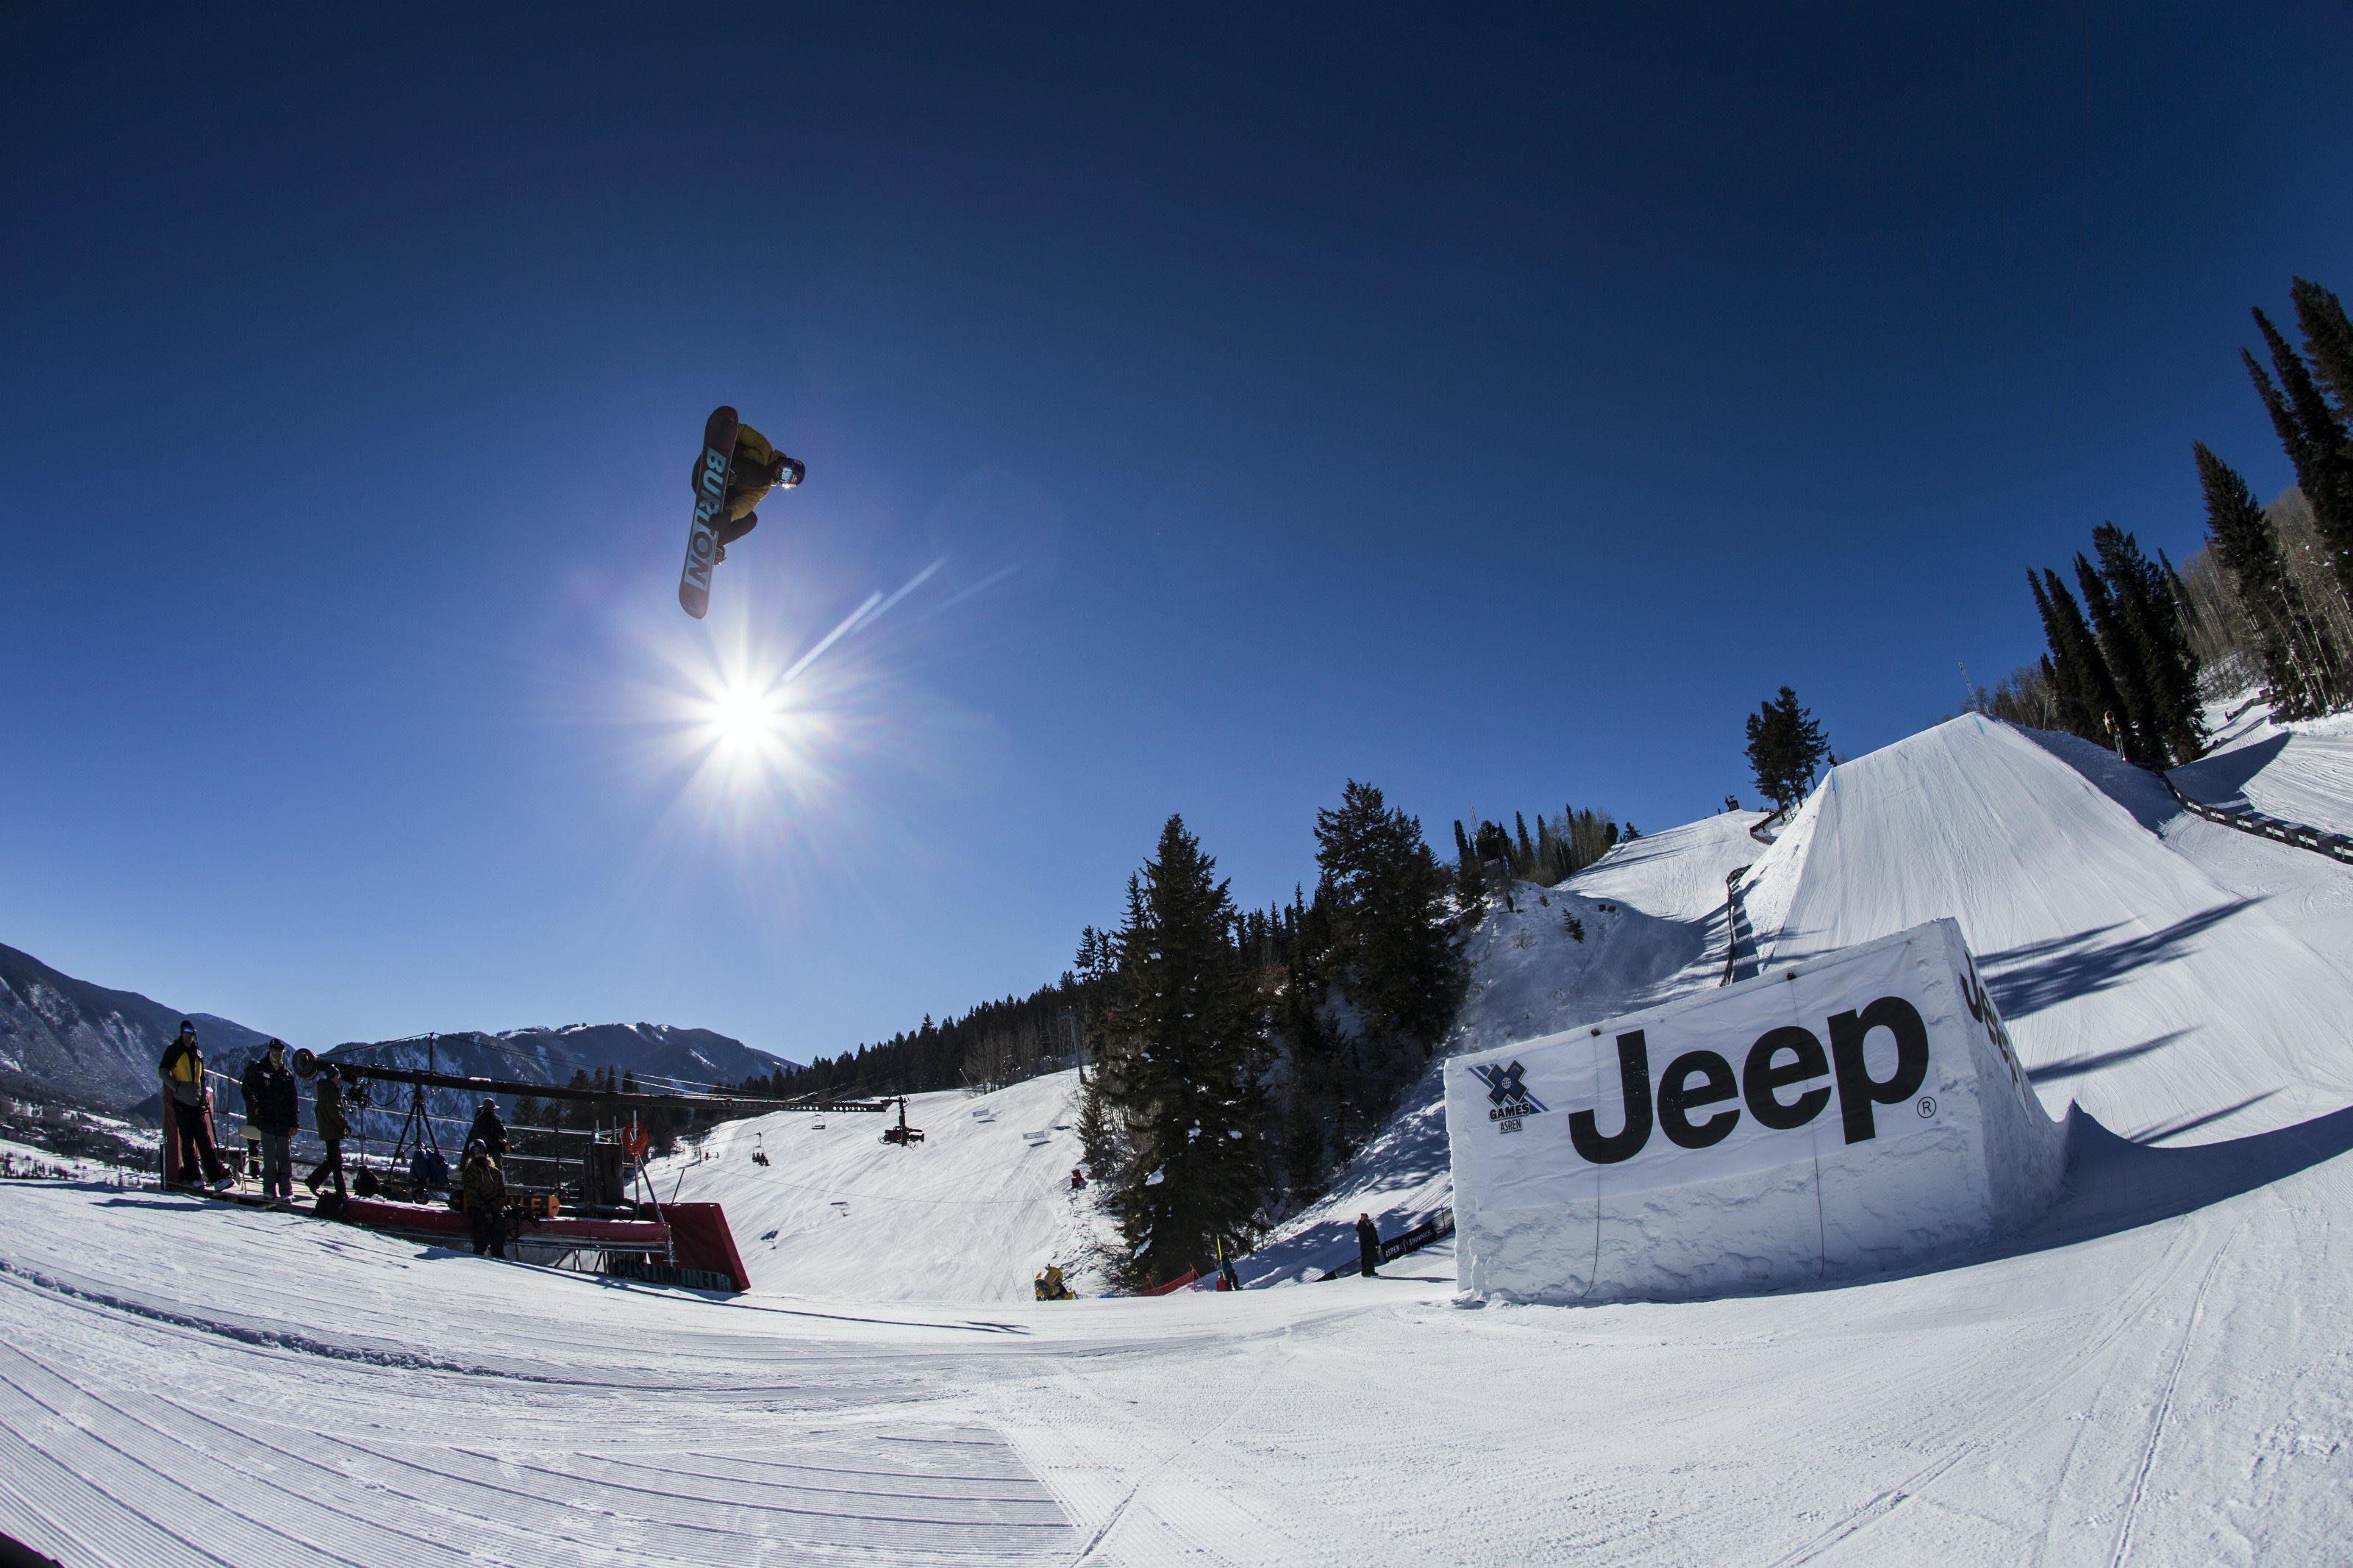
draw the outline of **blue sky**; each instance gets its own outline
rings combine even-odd
[[[1657,829],[1746,797],[1740,718],[1787,681],[1850,755],[1910,733],[2039,648],[2021,569],[2062,561],[2105,518],[2181,557],[2202,535],[2188,445],[2206,438],[2271,494],[2288,480],[2234,354],[2295,272],[2353,289],[2347,12],[2316,5],[2158,12],[1662,9],[1641,20],[1373,9],[552,9],[16,14],[0,60],[0,516],[10,560],[0,580],[0,939],[78,974],[320,1044],[438,1029],[638,1019],[704,1026],[804,1058],[1047,981],[1177,810],[1252,904],[1312,879],[1312,814],[1358,776],[1419,814],[1441,847],[1452,816],[1589,805]],[[672,599],[701,422],[725,400],[810,468],[719,573],[710,622],[687,622]],[[698,691],[770,680],[869,602],[922,578],[767,700],[786,715],[765,760],[700,751]]]

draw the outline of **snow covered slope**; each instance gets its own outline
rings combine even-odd
[[[784,1113],[723,1124],[698,1147],[655,1164],[652,1173],[663,1197],[723,1203],[755,1289],[838,1300],[1004,1301],[1032,1300],[1034,1276],[1050,1260],[1069,1270],[1090,1251],[1085,1226],[1092,1205],[1069,1190],[1069,1173],[1082,1160],[1075,1130],[1077,1074],[1066,1070],[980,1097],[953,1092],[911,1096],[907,1120],[926,1133],[922,1143],[903,1148],[882,1144],[879,1134],[895,1115]],[[753,1163],[754,1149],[765,1152],[768,1165]]]
[[[2290,878],[2284,862],[2227,862],[2059,751],[1965,721],[1841,768],[1755,876],[1777,952],[1866,934],[1925,904],[1962,921],[2054,1110],[2074,1096],[2157,1147],[2088,1130],[2067,1192],[2045,1221],[1978,1262],[1835,1289],[1579,1310],[1453,1305],[1451,1260],[1419,1254],[1377,1279],[1161,1300],[875,1304],[880,1272],[957,1271],[940,1296],[1022,1295],[1069,1154],[1029,1155],[1019,1132],[1051,1128],[1052,1079],[1005,1091],[1033,1109],[958,1129],[975,1100],[927,1096],[914,1110],[938,1145],[885,1152],[865,1117],[833,1143],[762,1128],[768,1172],[728,1152],[682,1174],[766,1209],[787,1291],[720,1300],[479,1260],[309,1221],[141,1194],[0,1183],[0,1530],[72,1563],[1221,1563],[1266,1565],[1526,1563],[2200,1564],[2338,1561],[2353,1531],[2352,1096],[2345,1090],[2347,962],[2320,919],[2290,925],[2252,879]],[[1653,995],[1714,981],[1722,873],[1755,856],[1737,816],[1647,840],[1486,929],[1465,1038],[1498,1037],[1620,990]],[[1439,1203],[1416,1105],[1351,1174],[1360,1190]],[[852,1246],[807,1205],[846,1195]],[[1312,1224],[1291,1240],[1293,1279],[1313,1247]],[[792,1194],[747,1173],[835,1190]]]
[[[2337,833],[2353,833],[2353,714],[2275,726],[2259,704],[2217,728],[2215,749],[2206,757],[2171,772],[2176,783],[2189,795],[2203,803],[2227,805],[2242,802],[2263,813]]]
[[[2293,1124],[2353,1101],[2353,1058],[2344,1022],[2353,1016],[2353,983],[2253,901],[2231,891],[2165,844],[2082,773],[2016,730],[1971,714],[1835,768],[1750,879],[1746,904],[1769,967],[1881,936],[1945,914],[1957,919],[2050,1110],[2078,1100],[2112,1131],[2139,1140],[2179,1137],[2199,1142]]]

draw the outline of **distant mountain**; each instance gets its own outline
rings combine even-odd
[[[171,1007],[137,993],[108,989],[64,974],[20,951],[0,944],[0,1090],[116,1111],[156,1110],[156,1064],[185,1017],[195,1024],[210,1067],[234,1079],[270,1037],[217,1015]],[[633,1074],[647,1091],[695,1091],[794,1065],[714,1031],[639,1023],[520,1029],[500,1034],[468,1031],[437,1037],[430,1050],[434,1065],[444,1072],[554,1086],[606,1067]],[[408,1068],[426,1067],[428,1043],[423,1039],[343,1044],[323,1054],[333,1058]],[[430,1102],[435,1115],[471,1115],[456,1091],[444,1091]],[[393,1098],[379,1089],[379,1104]],[[234,1093],[225,1109],[237,1109]]]
[[[567,1084],[576,1071],[593,1075],[605,1067],[632,1075],[646,1092],[702,1092],[796,1065],[714,1031],[640,1023],[526,1028],[498,1034],[467,1031],[424,1038],[341,1045],[323,1054],[330,1059],[409,1069],[427,1068],[444,1073],[556,1086]],[[397,1085],[376,1085],[371,1090],[375,1108],[364,1118],[362,1131],[374,1140],[394,1136],[408,1103],[408,1091]],[[427,1112],[442,1121],[436,1132],[446,1149],[477,1109],[461,1091],[437,1089],[427,1093]],[[512,1112],[512,1096],[499,1096],[503,1111]]]
[[[156,1093],[156,1064],[184,1016],[195,1023],[209,1058],[243,1055],[261,1045],[269,1037],[228,1019],[168,1006],[137,993],[111,990],[65,975],[20,951],[0,944],[0,1088],[32,1098],[62,1100],[119,1112]]]

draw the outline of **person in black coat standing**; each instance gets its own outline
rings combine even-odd
[[[1361,1212],[1356,1226],[1360,1253],[1360,1273],[1365,1278],[1376,1278],[1380,1251],[1380,1238],[1377,1229],[1367,1215]]]
[[[259,1135],[263,1195],[281,1205],[290,1203],[292,1178],[290,1141],[298,1127],[299,1103],[296,1081],[285,1065],[283,1042],[274,1038],[269,1041],[265,1053],[249,1063],[241,1080],[247,1121]]]
[[[493,1162],[504,1160],[507,1151],[507,1131],[494,1100],[486,1097],[481,1101],[467,1135],[467,1143],[481,1141]]]

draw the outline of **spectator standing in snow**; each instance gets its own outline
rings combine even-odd
[[[1380,1238],[1377,1229],[1367,1214],[1360,1213],[1356,1227],[1359,1245],[1361,1275],[1367,1279],[1376,1277],[1380,1250]]]
[[[338,1203],[347,1198],[341,1143],[350,1131],[343,1109],[339,1070],[333,1063],[322,1064],[314,1093],[314,1127],[327,1151],[326,1158],[305,1179],[307,1186],[317,1195],[323,1182],[332,1174]]]
[[[204,1064],[194,1025],[183,1019],[177,1035],[158,1064],[164,1095],[171,1100],[172,1140],[182,1184],[195,1186],[198,1173],[217,1190],[225,1190],[230,1184],[227,1170],[214,1145],[205,1096]]]
[[[503,1160],[507,1151],[507,1132],[493,1099],[485,1098],[480,1103],[468,1134],[468,1143],[481,1141],[493,1161]]]
[[[259,1133],[263,1195],[280,1206],[290,1204],[291,1187],[290,1139],[298,1125],[298,1093],[294,1078],[285,1066],[283,1041],[269,1039],[264,1054],[249,1063],[241,1082],[248,1123]]]
[[[504,1218],[505,1191],[502,1174],[483,1140],[470,1140],[461,1169],[461,1202],[468,1215],[474,1254],[505,1258]]]

